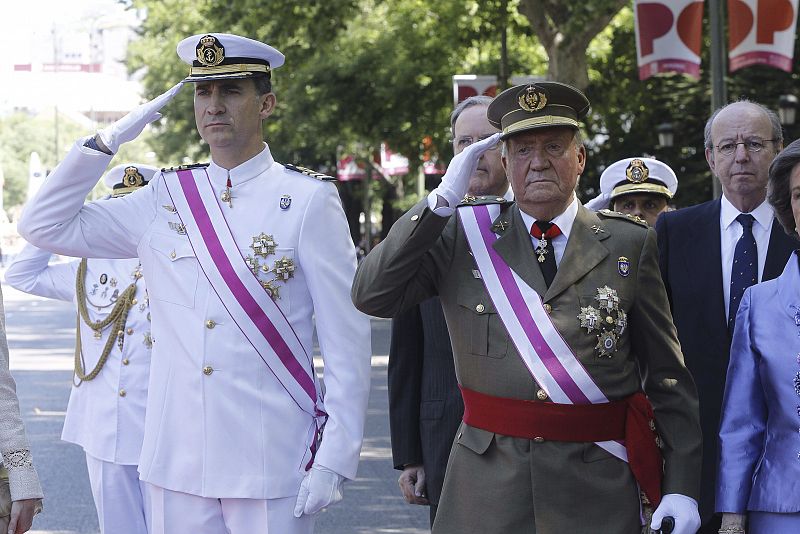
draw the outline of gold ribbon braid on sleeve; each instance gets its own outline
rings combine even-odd
[[[119,296],[115,305],[109,314],[100,321],[94,322],[90,320],[88,311],[85,284],[85,278],[87,267],[87,259],[83,258],[80,263],[76,278],[76,291],[78,307],[76,333],[76,343],[73,382],[77,388],[82,382],[93,380],[103,368],[114,345],[114,341],[118,339],[120,350],[123,346],[125,325],[136,291],[136,281],[130,284]],[[82,352],[81,331],[81,318],[94,332],[99,332],[112,324],[112,329],[97,364],[89,373],[85,373],[85,366]],[[76,384],[74,380],[76,376],[78,380]]]

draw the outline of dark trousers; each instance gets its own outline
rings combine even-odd
[[[719,529],[721,528],[721,514],[715,514],[708,520],[702,524],[700,528],[697,532],[697,534],[717,534]]]
[[[429,506],[430,510],[429,509],[430,517],[430,521],[431,529],[433,525],[438,507],[438,505],[436,504],[432,504],[432,502]]]

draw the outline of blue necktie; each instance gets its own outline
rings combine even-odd
[[[731,278],[728,325],[729,331],[733,332],[736,315],[741,299],[746,288],[758,282],[758,259],[756,242],[752,232],[752,228],[755,218],[749,214],[739,214],[736,219],[742,227],[743,232],[741,237],[736,244],[731,274]]]

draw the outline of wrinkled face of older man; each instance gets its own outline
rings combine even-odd
[[[471,176],[468,188],[468,193],[475,196],[488,195],[502,195],[507,191],[508,181],[500,157],[500,145],[498,144],[487,150],[479,160],[475,173]],[[475,142],[486,138],[499,131],[489,123],[486,113],[488,106],[480,105],[473,105],[463,110],[455,122],[453,130],[453,148],[456,155]]]
[[[769,165],[781,147],[773,139],[772,123],[762,109],[748,102],[738,102],[730,105],[718,113],[711,126],[711,138],[712,148],[706,150],[706,157],[712,171],[719,179],[723,190],[729,199],[733,196],[754,196],[765,195],[768,178]]]
[[[524,132],[514,135],[506,140],[505,152],[503,163],[512,186],[516,201],[521,209],[535,218],[549,220],[563,212],[572,200],[578,179],[585,167],[586,151],[582,144],[576,143],[575,130],[568,127],[549,127]]]

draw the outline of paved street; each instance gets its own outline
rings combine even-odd
[[[98,528],[81,448],[60,441],[60,433],[69,394],[74,342],[75,315],[69,304],[31,297],[4,285],[3,290],[6,310],[8,339],[11,351],[11,368],[16,379],[21,406],[34,458],[45,492],[45,510],[35,521],[33,534],[97,534]],[[392,469],[389,434],[386,371],[389,337],[389,320],[373,320],[372,337],[373,349],[372,386],[365,437],[358,479],[345,485],[345,498],[343,502],[322,513],[317,522],[316,532],[326,534],[422,534],[427,532],[428,508],[406,505],[399,495],[396,481],[398,472]]]

